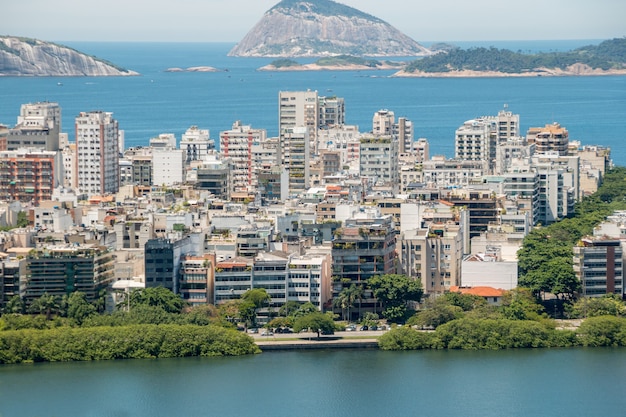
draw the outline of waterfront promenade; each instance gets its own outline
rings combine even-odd
[[[387,331],[359,331],[357,332],[337,332],[332,335],[323,335],[318,339],[316,333],[284,334],[276,334],[272,336],[263,336],[259,334],[252,335],[256,343],[262,351],[283,350],[308,349],[339,349],[343,348],[354,349],[359,348],[378,349],[378,337]]]

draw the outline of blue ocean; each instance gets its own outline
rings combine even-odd
[[[61,42],[76,49],[141,73],[136,77],[91,78],[87,77],[55,78],[0,78],[0,123],[11,126],[15,125],[21,103],[52,100],[61,104],[64,130],[74,140],[73,125],[75,116],[82,111],[100,110],[112,112],[125,132],[126,147],[146,145],[150,138],[162,133],[174,133],[179,138],[192,124],[211,131],[211,138],[218,140],[220,131],[230,129],[234,121],[239,120],[256,128],[265,128],[270,136],[277,135],[278,91],[318,90],[320,95],[345,97],[347,123],[358,125],[362,131],[370,130],[374,111],[388,109],[413,121],[416,138],[425,137],[431,142],[431,155],[440,154],[453,157],[454,132],[465,120],[484,115],[494,115],[506,105],[510,111],[520,114],[523,133],[530,127],[557,122],[568,129],[572,140],[611,147],[614,162],[626,166],[626,76],[582,77],[484,78],[450,79],[390,78],[391,71],[260,72],[258,68],[269,63],[273,59],[240,58],[226,57],[233,43],[101,43]],[[600,41],[536,41],[532,42],[479,42],[475,46],[493,46],[523,51],[547,51],[566,50]],[[211,66],[224,71],[210,73],[166,72],[169,67],[189,68],[195,66]],[[465,42],[462,47],[473,46]]]

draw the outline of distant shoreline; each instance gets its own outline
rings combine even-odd
[[[310,64],[306,64],[289,66],[279,67],[270,64],[256,69],[259,71],[272,71],[276,72],[303,71],[368,71],[391,70],[402,68],[398,65],[381,64],[374,67],[365,65],[350,64],[346,65],[339,65],[325,66],[314,63]]]
[[[392,77],[403,78],[498,78],[543,77],[589,76],[615,76],[626,75],[626,69],[616,70],[610,70],[594,69],[582,64],[577,64],[566,69],[550,68],[543,68],[531,71],[520,73],[508,73],[496,71],[477,71],[467,70],[443,72],[425,72],[421,71],[413,72],[406,72],[402,70],[392,75]]]

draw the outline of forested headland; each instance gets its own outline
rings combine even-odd
[[[505,49],[477,47],[467,49],[455,48],[413,61],[405,69],[406,73],[422,72],[427,73],[448,73],[456,71],[495,72],[509,74],[521,74],[540,71],[544,69],[555,69],[566,70],[576,64],[582,64],[592,69],[609,70],[623,70],[626,66],[626,37],[604,41],[598,45],[589,45],[566,52],[529,53],[517,52]]]

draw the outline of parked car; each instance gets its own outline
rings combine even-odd
[[[275,334],[271,331],[266,330],[261,333],[261,336],[272,336]]]
[[[369,327],[366,325],[364,325],[360,327],[359,330],[361,331],[365,331],[369,330]]]
[[[357,329],[358,328],[354,325],[348,325],[347,327],[346,325],[345,331],[356,331]]]
[[[258,334],[258,329],[256,328],[252,328],[248,330],[248,333],[253,334]]]
[[[372,325],[369,329],[369,330],[374,331],[378,330],[378,326],[376,325]]]

